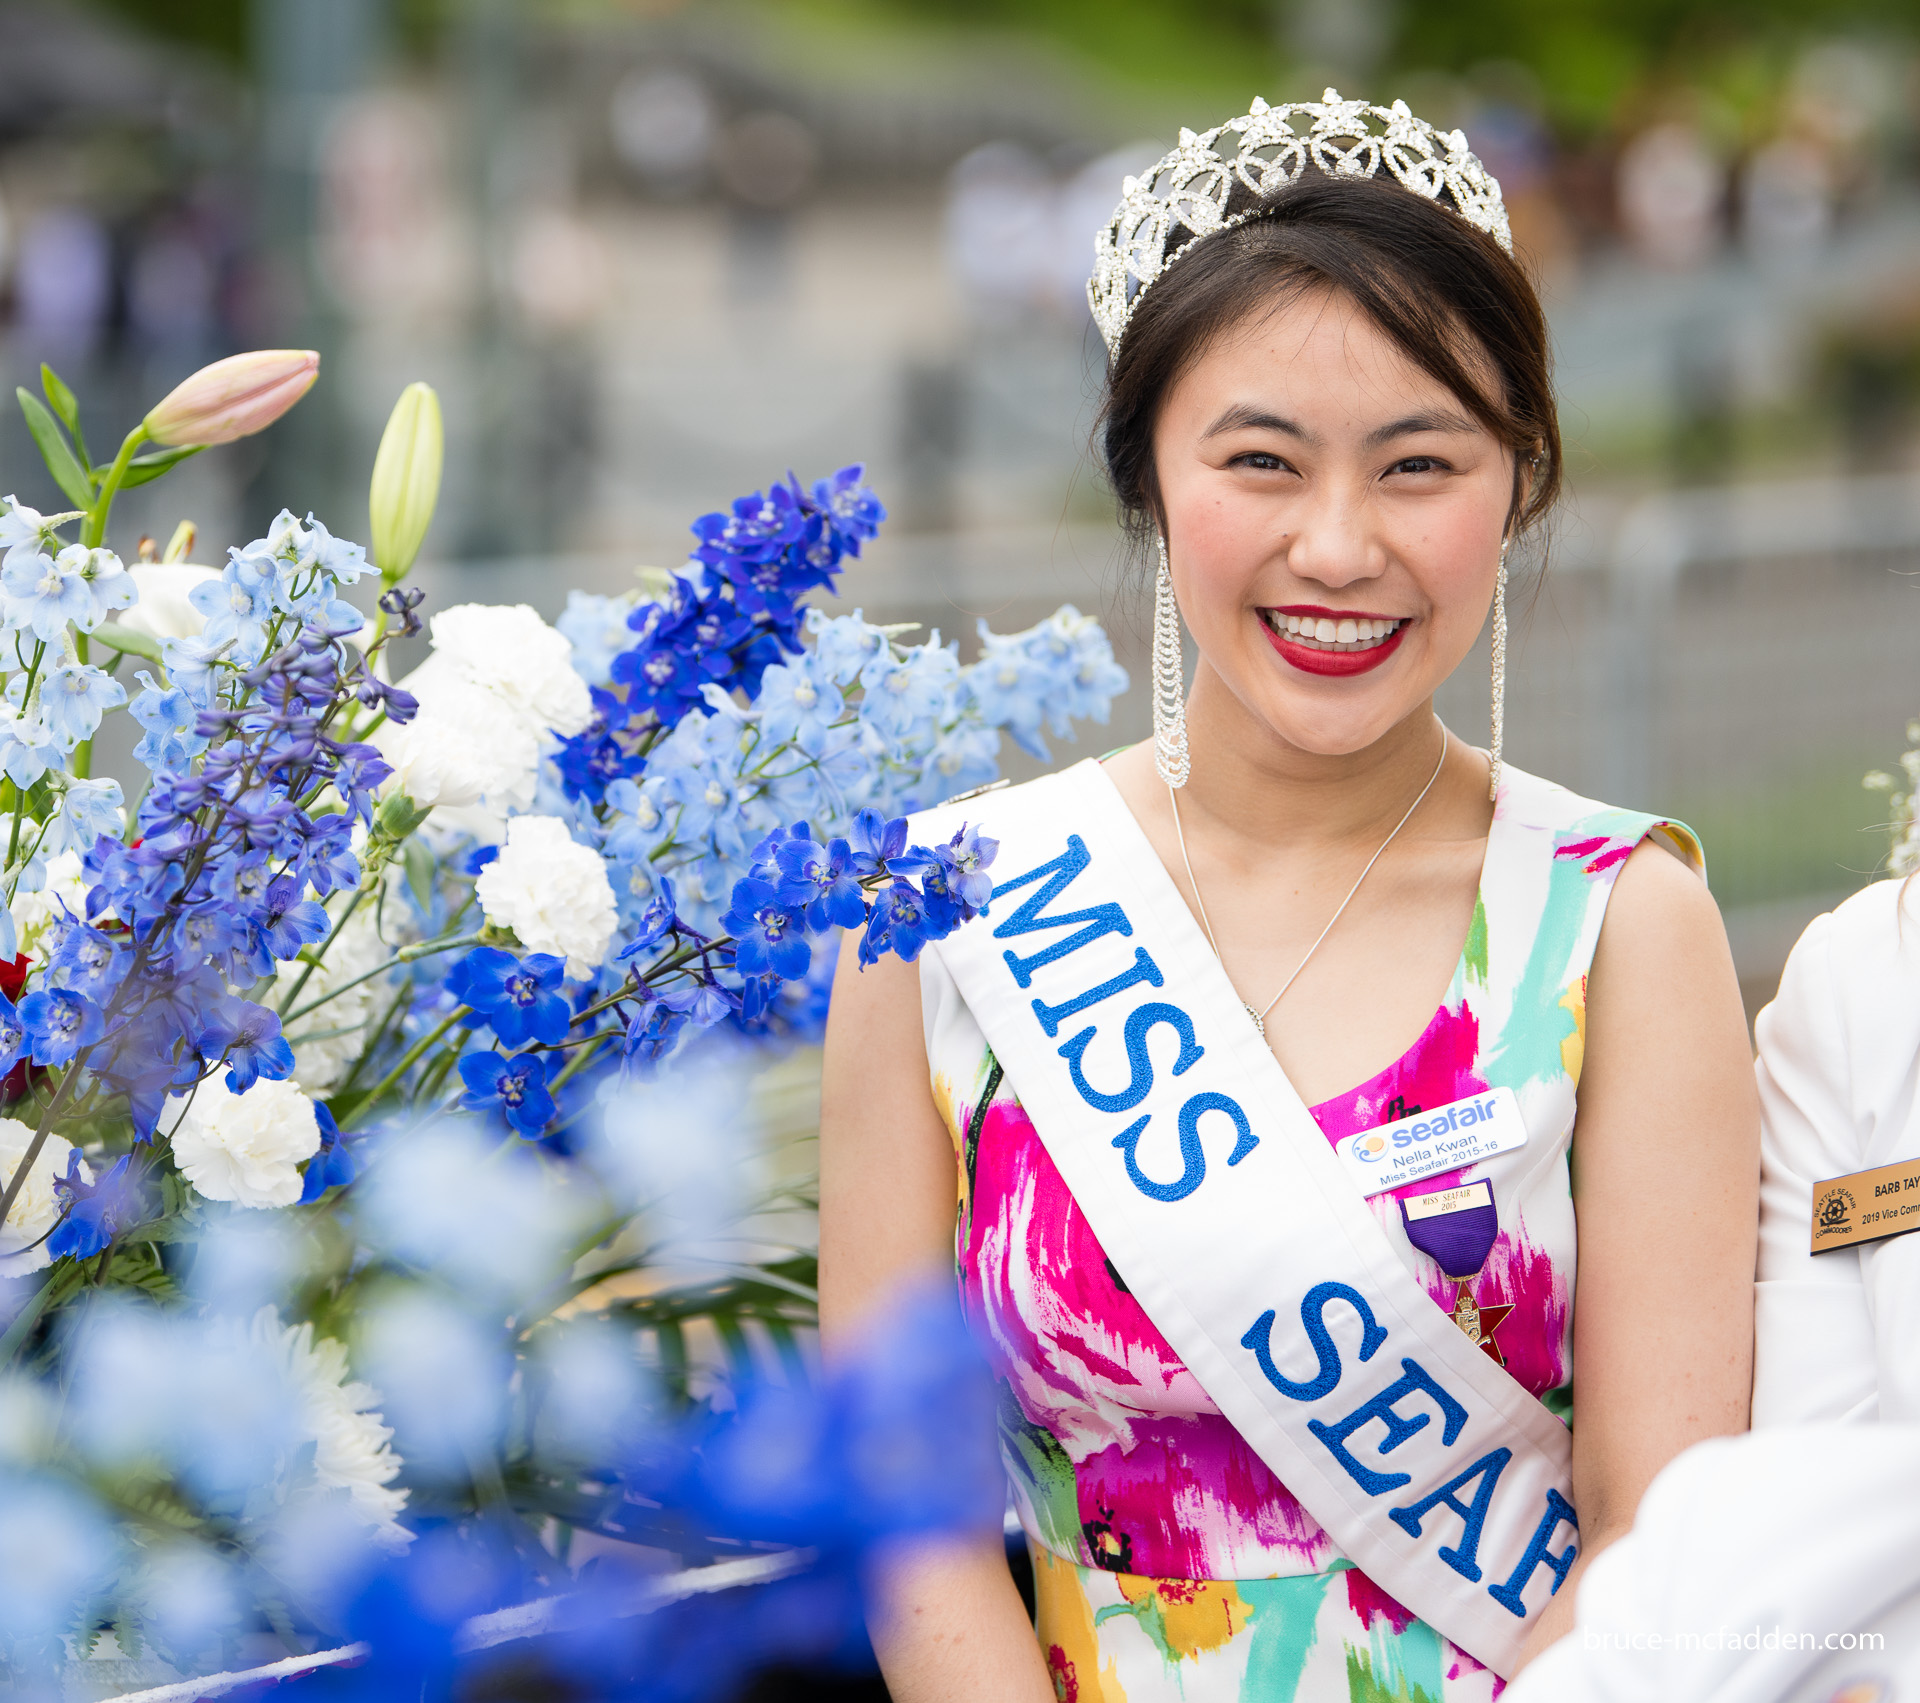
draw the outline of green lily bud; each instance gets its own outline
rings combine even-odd
[[[413,566],[434,515],[442,472],[444,437],[440,403],[432,387],[417,381],[403,389],[385,427],[374,464],[370,493],[372,556],[385,584],[394,585]]]
[[[202,447],[226,443],[259,432],[285,414],[316,381],[320,355],[310,350],[262,350],[241,354],[211,363],[183,381],[147,414],[142,424],[147,437],[161,444],[178,447]]]

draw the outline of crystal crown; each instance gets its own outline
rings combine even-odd
[[[1512,252],[1509,225],[1498,182],[1471,151],[1461,130],[1441,134],[1397,100],[1389,108],[1343,99],[1330,87],[1321,101],[1271,106],[1256,96],[1249,112],[1198,135],[1182,128],[1178,145],[1142,176],[1125,178],[1120,205],[1095,238],[1095,266],[1088,284],[1088,301],[1111,356],[1144,292],[1196,241],[1259,216],[1259,208],[1226,214],[1235,181],[1261,197],[1296,180],[1310,163],[1329,176],[1371,177],[1384,166],[1404,188],[1438,202],[1445,195],[1462,218]],[[1304,131],[1294,127],[1301,118],[1312,122]]]

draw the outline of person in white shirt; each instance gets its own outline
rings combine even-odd
[[[1816,1207],[1839,1187],[1851,1197],[1852,1229],[1870,1234],[1882,1226],[1857,1220],[1907,1198],[1905,1176],[1920,1172],[1920,881],[1888,880],[1872,885],[1807,928],[1755,1030],[1763,1128],[1752,1435],[1703,1443],[1679,1455],[1647,1490],[1630,1533],[1595,1560],[1579,1589],[1575,1631],[1544,1652],[1505,1694],[1506,1703],[1914,1703],[1920,1699],[1920,1233],[1854,1241],[1826,1226],[1829,1249],[1815,1254]],[[1893,1178],[1857,1175],[1902,1165]]]
[[[1920,1421],[1920,1236],[1908,1234],[1810,1253],[1814,1185],[1920,1156],[1920,882],[1878,882],[1810,925],[1788,960],[1777,998],[1759,1016],[1757,1072],[1763,1112],[1762,1211],[1757,1277],[1756,1354],[1752,1422],[1755,1428],[1812,1421]]]

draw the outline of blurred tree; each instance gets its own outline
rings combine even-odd
[[[1473,5],[1415,6],[1400,0],[1370,0],[1368,51],[1348,71],[1376,80],[1375,60],[1401,75],[1423,70],[1464,72],[1492,62],[1518,63],[1532,73],[1554,120],[1567,131],[1587,132],[1606,124],[1628,93],[1669,77],[1691,83],[1750,80],[1756,47],[1853,30],[1913,32],[1916,16],[1913,0],[1554,0],[1479,0]],[[1044,36],[1143,86],[1268,83],[1288,64],[1329,59],[1328,49],[1355,32],[1316,27],[1320,11],[1332,21],[1355,9],[1355,0],[1217,0],[1202,9],[1185,0],[780,0],[780,12],[844,30],[887,25],[1015,31]]]

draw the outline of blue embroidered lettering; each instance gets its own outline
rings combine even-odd
[[[1289,1379],[1279,1372],[1270,1354],[1270,1333],[1277,1314],[1271,1309],[1264,1312],[1241,1338],[1241,1346],[1253,1351],[1262,1372],[1278,1391],[1297,1401],[1310,1402],[1322,1399],[1335,1388],[1341,1375],[1341,1358],[1323,1319],[1326,1306],[1335,1299],[1346,1301],[1359,1316],[1363,1328],[1358,1360],[1363,1363],[1370,1360],[1387,1339],[1387,1330],[1379,1325],[1368,1303],[1357,1291],[1343,1283],[1329,1281],[1318,1284],[1305,1295],[1300,1309],[1302,1322],[1317,1358],[1317,1376],[1305,1382]]]
[[[1060,1005],[1050,1006],[1037,998],[1030,1003],[1049,1039],[1057,1037],[1060,1025],[1067,1018],[1138,983],[1159,987],[1164,986],[1164,977],[1144,948],[1136,948],[1134,965],[1119,975]]]
[[[1131,1074],[1128,1085],[1116,1094],[1105,1094],[1090,1086],[1083,1073],[1082,1059],[1097,1030],[1090,1026],[1076,1034],[1057,1050],[1068,1061],[1073,1085],[1084,1100],[1099,1111],[1115,1113],[1129,1111],[1144,1099],[1153,1085],[1154,1073],[1147,1046],[1147,1036],[1154,1027],[1164,1025],[1173,1029],[1180,1040],[1179,1052],[1172,1066],[1172,1075],[1180,1076],[1203,1056],[1204,1049],[1196,1043],[1192,1021],[1182,1009],[1162,1002],[1150,1002],[1137,1007],[1126,1020],[1123,1036]]]
[[[1549,1595],[1556,1594],[1577,1556],[1577,1541],[1555,1555],[1546,1547],[1560,1524],[1564,1523],[1579,1531],[1575,1509],[1556,1489],[1549,1487],[1546,1492],[1546,1509],[1514,1571],[1503,1584],[1489,1587],[1489,1595],[1516,1616],[1524,1619],[1527,1613],[1522,1596],[1535,1571],[1543,1562],[1555,1576]]]
[[[1410,1505],[1389,1510],[1389,1517],[1416,1539],[1421,1535],[1421,1519],[1437,1506],[1444,1505],[1460,1517],[1464,1529],[1457,1548],[1442,1545],[1437,1552],[1440,1559],[1471,1582],[1478,1582],[1483,1575],[1477,1561],[1477,1548],[1498,1480],[1512,1457],[1509,1448],[1501,1447],[1486,1454],[1446,1484]],[[1454,1494],[1477,1477],[1481,1481],[1470,1504],[1463,1505]]]
[[[1409,1417],[1396,1411],[1395,1402],[1419,1391],[1430,1395],[1443,1417],[1443,1444],[1451,1445],[1468,1419],[1467,1413],[1415,1360],[1402,1358],[1403,1377],[1362,1404],[1352,1414],[1330,1426],[1314,1419],[1307,1428],[1327,1446],[1341,1466],[1372,1496],[1411,1482],[1409,1473],[1378,1473],[1360,1463],[1345,1447],[1347,1440],[1366,1423],[1376,1419],[1382,1423],[1386,1434],[1375,1452],[1385,1456],[1429,1424],[1432,1416],[1422,1411]]]
[[[993,888],[994,900],[1045,875],[1046,879],[1039,891],[1029,896],[1002,922],[993,929],[993,938],[1003,939],[1051,928],[1085,924],[1078,932],[1022,959],[1010,950],[1002,954],[1020,988],[1030,987],[1034,971],[1071,953],[1109,933],[1130,936],[1133,930],[1120,905],[1107,901],[1087,909],[1046,916],[1041,913],[1090,865],[1091,858],[1080,835],[1069,835],[1065,853]]]
[[[1137,1160],[1137,1147],[1150,1119],[1144,1116],[1113,1140],[1113,1146],[1123,1150],[1128,1177],[1143,1194],[1160,1201],[1175,1202],[1193,1193],[1205,1179],[1206,1164],[1198,1129],[1200,1118],[1208,1112],[1223,1112],[1231,1118],[1238,1136],[1227,1165],[1238,1165],[1258,1144],[1243,1109],[1228,1096],[1208,1090],[1190,1097],[1182,1107],[1178,1119],[1179,1147],[1183,1163],[1182,1175],[1172,1183],[1157,1183],[1140,1171]]]

